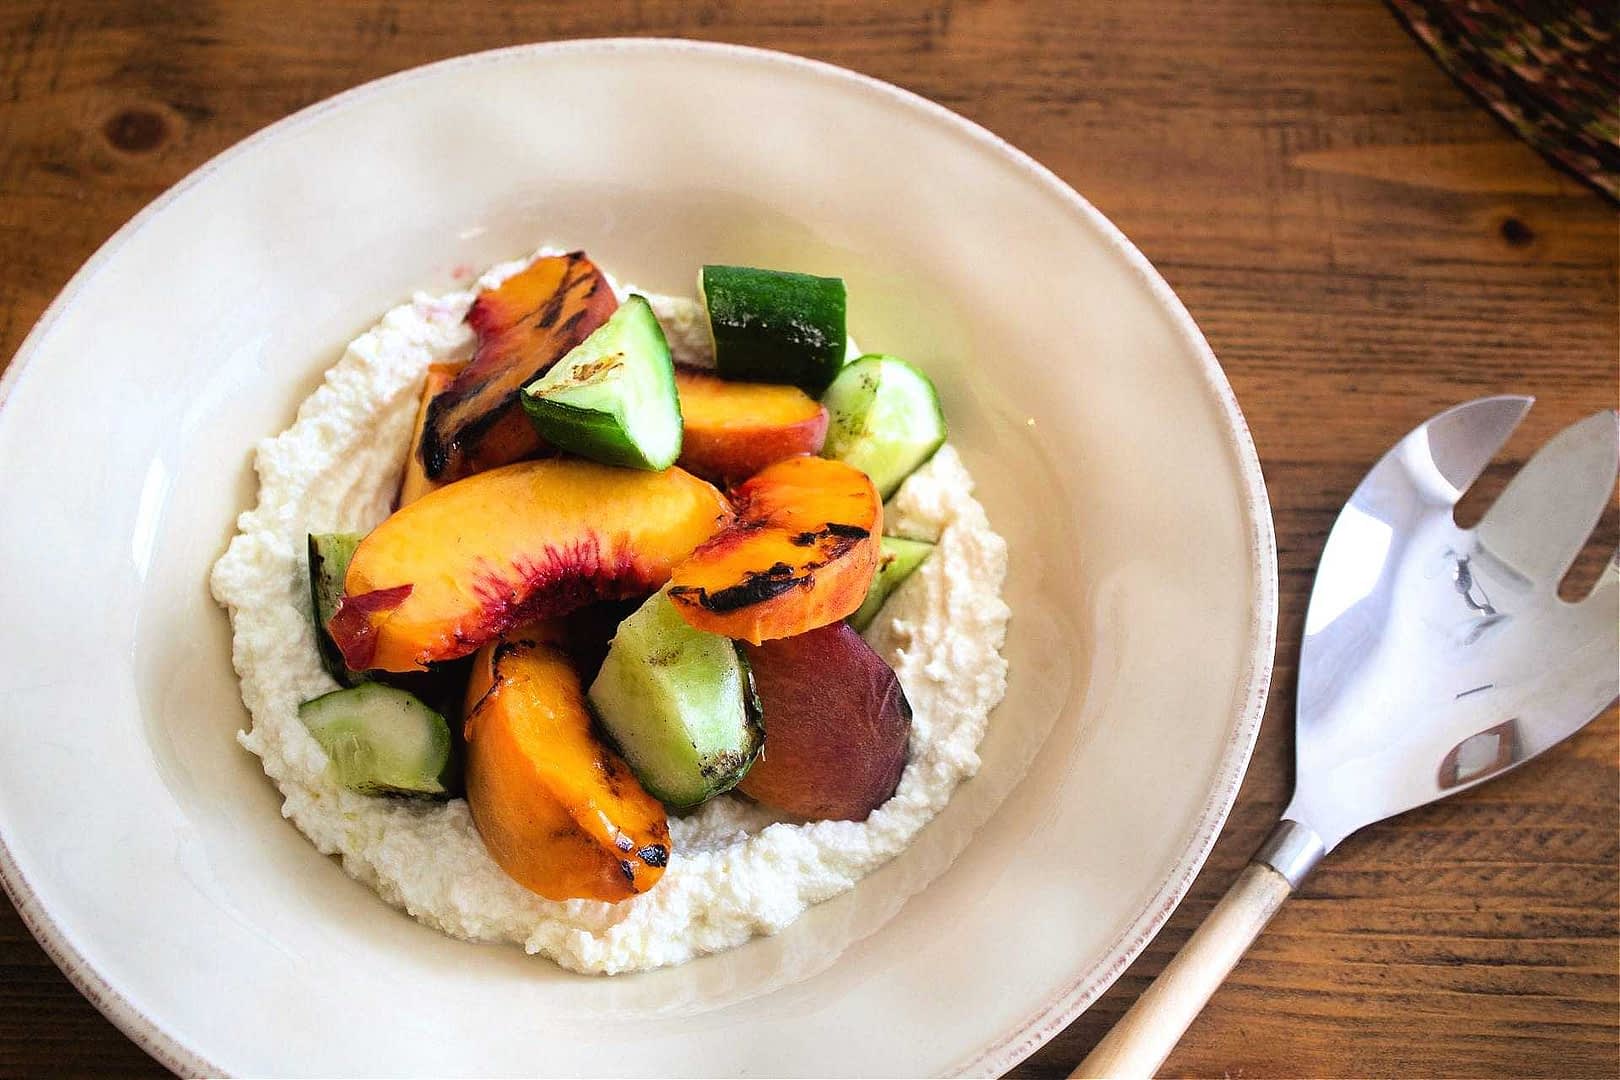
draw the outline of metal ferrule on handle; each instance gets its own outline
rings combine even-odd
[[[1253,857],[1253,861],[1271,867],[1287,880],[1292,890],[1296,891],[1327,852],[1323,841],[1313,829],[1300,822],[1284,818],[1272,831]]]

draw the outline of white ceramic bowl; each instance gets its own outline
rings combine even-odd
[[[1233,800],[1257,730],[1270,671],[1275,621],[1274,535],[1256,456],[1230,389],[1204,340],[1167,286],[1115,228],[1052,174],[982,129],[897,88],[818,63],[742,48],[643,39],[524,47],[444,62],[362,87],[283,121],[204,166],[116,234],[49,308],[0,383],[0,613],[0,871],[30,927],[85,994],[140,1044],[177,1071],[261,1074],[994,1074],[1019,1060],[1096,998],[1163,923],[1199,868]],[[252,496],[251,443],[283,428],[346,340],[417,288],[444,289],[455,271],[526,253],[542,240],[577,245],[644,287],[684,291],[705,260],[785,266],[847,278],[858,339],[920,361],[933,375],[991,518],[1011,543],[1011,687],[983,746],[983,768],[905,855],[775,937],[671,970],[611,979],[574,976],[518,950],[453,942],[386,907],[279,819],[277,793],[232,737],[245,720],[228,658],[228,621],[209,599],[204,577]]]

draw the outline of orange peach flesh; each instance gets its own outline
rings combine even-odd
[[[767,640],[800,634],[846,617],[863,602],[879,560],[883,505],[867,475],[840,462],[815,457],[795,457],[770,466],[733,490],[738,519],[697,548],[672,574],[670,596],[684,619],[696,628],[757,644]]]
[[[828,410],[795,386],[727,381],[709,374],[681,369],[675,373],[683,421],[683,441],[679,465],[701,476],[721,482],[739,481],[776,462],[793,456],[819,453],[828,428]]]
[[[668,580],[672,568],[732,518],[728,503],[714,487],[676,467],[657,473],[612,468],[581,460],[562,458],[520,463],[478,474],[436,490],[391,515],[360,543],[348,568],[343,597],[328,627],[353,670],[414,671],[434,662],[463,656],[533,620],[564,614],[591,601],[651,593]]]
[[[554,628],[541,625],[518,631],[507,640],[485,646],[476,659],[467,697],[467,798],[475,823],[493,859],[521,885],[551,900],[588,899],[615,902],[648,890],[661,879],[671,848],[665,809],[639,785],[623,760],[593,734],[580,679],[563,652]]]

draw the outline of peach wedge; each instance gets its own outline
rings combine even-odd
[[[412,438],[399,493],[396,500],[396,507],[404,507],[444,484],[428,478],[422,462],[421,453],[422,438],[431,403],[452,384],[465,365],[458,363],[436,363],[430,365],[425,379]]]
[[[671,847],[665,811],[639,784],[621,757],[594,735],[579,678],[561,647],[559,631],[540,623],[483,648],[475,660],[467,695],[466,764],[467,797],[473,819],[492,857],[517,883],[549,899],[622,900],[655,886],[665,870]]]
[[[819,453],[828,430],[828,411],[796,386],[728,381],[706,373],[678,369],[675,376],[684,428],[680,465],[700,476],[721,483],[739,482],[773,463],[793,456]]]
[[[580,460],[559,458],[513,464],[446,485],[397,511],[363,539],[348,566],[342,597],[327,627],[350,669],[404,672],[471,653],[509,631],[538,619],[561,615],[593,601],[645,594],[662,587],[673,567],[732,518],[727,501],[714,487],[676,467],[657,473],[618,469]]]
[[[481,291],[466,317],[479,341],[473,357],[448,388],[430,403],[419,451],[427,478],[446,482],[536,455],[544,445],[521,407],[520,389],[540,376],[609,318],[619,305],[606,278],[582,252],[540,258],[493,290]]]
[[[739,786],[751,798],[807,819],[863,820],[894,793],[906,766],[913,711],[895,673],[848,623],[837,622],[797,636],[744,647],[763,715],[766,732],[765,751]]]
[[[843,463],[816,457],[794,457],[764,469],[732,491],[738,519],[701,545],[673,572],[669,594],[684,619],[696,628],[753,643],[800,634],[843,618],[861,606],[878,564],[883,505],[867,475]]]

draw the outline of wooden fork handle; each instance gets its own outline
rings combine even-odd
[[[1074,1078],[1144,1078],[1152,1076],[1194,1019],[1293,890],[1289,880],[1269,865],[1252,861],[1166,968],[1070,1076]]]

